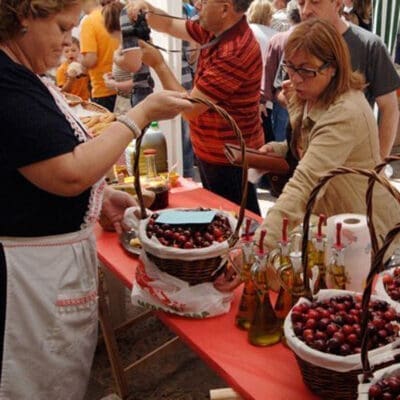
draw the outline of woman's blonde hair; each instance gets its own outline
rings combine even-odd
[[[23,28],[20,21],[21,19],[30,17],[37,18],[46,18],[51,15],[56,14],[74,5],[81,3],[81,0],[0,0],[0,43],[12,39],[20,34]]]
[[[254,0],[250,5],[246,13],[248,22],[258,24],[269,26],[271,24],[273,9],[270,0]]]
[[[348,47],[342,36],[331,23],[323,20],[314,18],[303,22],[296,26],[289,37],[284,50],[285,59],[289,59],[298,51],[303,51],[307,54],[320,59],[323,63],[327,63],[336,70],[332,79],[318,101],[318,103],[325,106],[330,104],[340,95],[351,89],[357,89],[362,90],[365,86],[365,81],[363,76],[357,72],[353,72]],[[295,97],[294,100],[298,103],[304,102]]]

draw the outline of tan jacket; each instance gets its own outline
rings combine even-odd
[[[261,226],[267,229],[266,243],[270,249],[275,248],[281,234],[282,218],[286,215],[290,221],[289,230],[302,223],[308,198],[318,179],[330,170],[341,166],[371,169],[381,161],[380,156],[377,124],[372,111],[362,91],[349,91],[341,96],[327,108],[322,109],[315,106],[303,120],[301,132],[297,134],[298,141],[296,149],[302,148],[302,156],[292,178],[288,182],[276,203],[269,211]],[[335,177],[321,190],[313,211],[314,214],[325,213],[327,217],[342,213],[366,213],[365,197],[367,181],[364,177],[352,174]],[[385,235],[390,228],[400,220],[400,207],[386,190],[379,188],[375,189],[374,200],[374,219],[378,233]],[[284,155],[288,149],[286,143],[273,143],[275,151]],[[303,114],[303,110],[296,111],[289,108],[290,120],[293,121]]]

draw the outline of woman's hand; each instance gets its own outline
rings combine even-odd
[[[232,291],[242,283],[242,281],[240,275],[236,273],[234,269],[230,268],[225,271],[225,272],[218,276],[216,280],[213,283],[214,287],[218,290],[222,292],[230,292]]]
[[[294,89],[292,84],[290,80],[286,80],[282,82],[282,86],[277,96],[277,99],[279,102],[283,107],[287,107],[290,98],[293,94],[294,93]]]
[[[156,70],[158,68],[165,64],[165,61],[161,53],[158,49],[142,40],[138,41],[140,47],[142,51],[142,62]]]
[[[181,112],[191,111],[195,105],[188,100],[187,92],[163,91],[155,92],[148,96],[131,110],[127,112],[127,115],[133,119],[142,128],[147,125],[152,121],[159,120],[164,120],[173,118]]]
[[[101,216],[99,220],[102,227],[106,230],[114,230],[120,235],[122,232],[122,222],[124,214],[126,208],[130,207],[137,206],[136,202],[132,196],[125,192],[117,190],[107,187],[104,196],[102,207]]]
[[[258,149],[258,151],[262,152],[263,153],[275,153],[275,152],[272,145],[268,143],[266,144],[265,144]]]
[[[103,75],[103,79],[106,87],[112,90],[116,90],[115,89],[116,82],[111,73],[107,73]]]
[[[129,0],[127,7],[127,13],[129,17],[132,21],[135,21],[140,11],[147,12],[151,9],[150,8],[149,4],[145,1],[139,0]]]

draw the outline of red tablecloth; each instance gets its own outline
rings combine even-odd
[[[292,352],[282,344],[264,348],[252,346],[247,341],[247,332],[239,330],[234,324],[234,320],[241,294],[241,288],[237,288],[230,313],[220,316],[202,320],[187,319],[160,312],[156,313],[158,317],[198,354],[202,357],[205,362],[221,376],[225,379],[228,384],[246,399],[265,400],[297,400],[318,399],[305,386],[302,380],[300,372]],[[105,232],[98,226],[96,230],[99,260],[127,287],[131,288],[138,261],[136,257],[127,254],[118,243],[117,236],[113,233]],[[199,188],[194,190],[178,191],[170,195],[170,207],[195,207],[202,206],[226,210],[238,211],[238,207],[230,202],[203,189]]]

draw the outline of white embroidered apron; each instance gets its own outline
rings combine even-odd
[[[81,400],[85,393],[97,340],[97,255],[93,227],[101,208],[103,190],[106,183],[102,180],[92,187],[88,209],[80,231],[66,234],[43,237],[25,238],[0,237],[0,242],[4,249],[6,265],[7,287],[6,313],[0,391],[0,400]],[[80,141],[87,140],[86,133],[69,112],[67,104],[57,90],[44,81],[60,109],[66,116]]]

